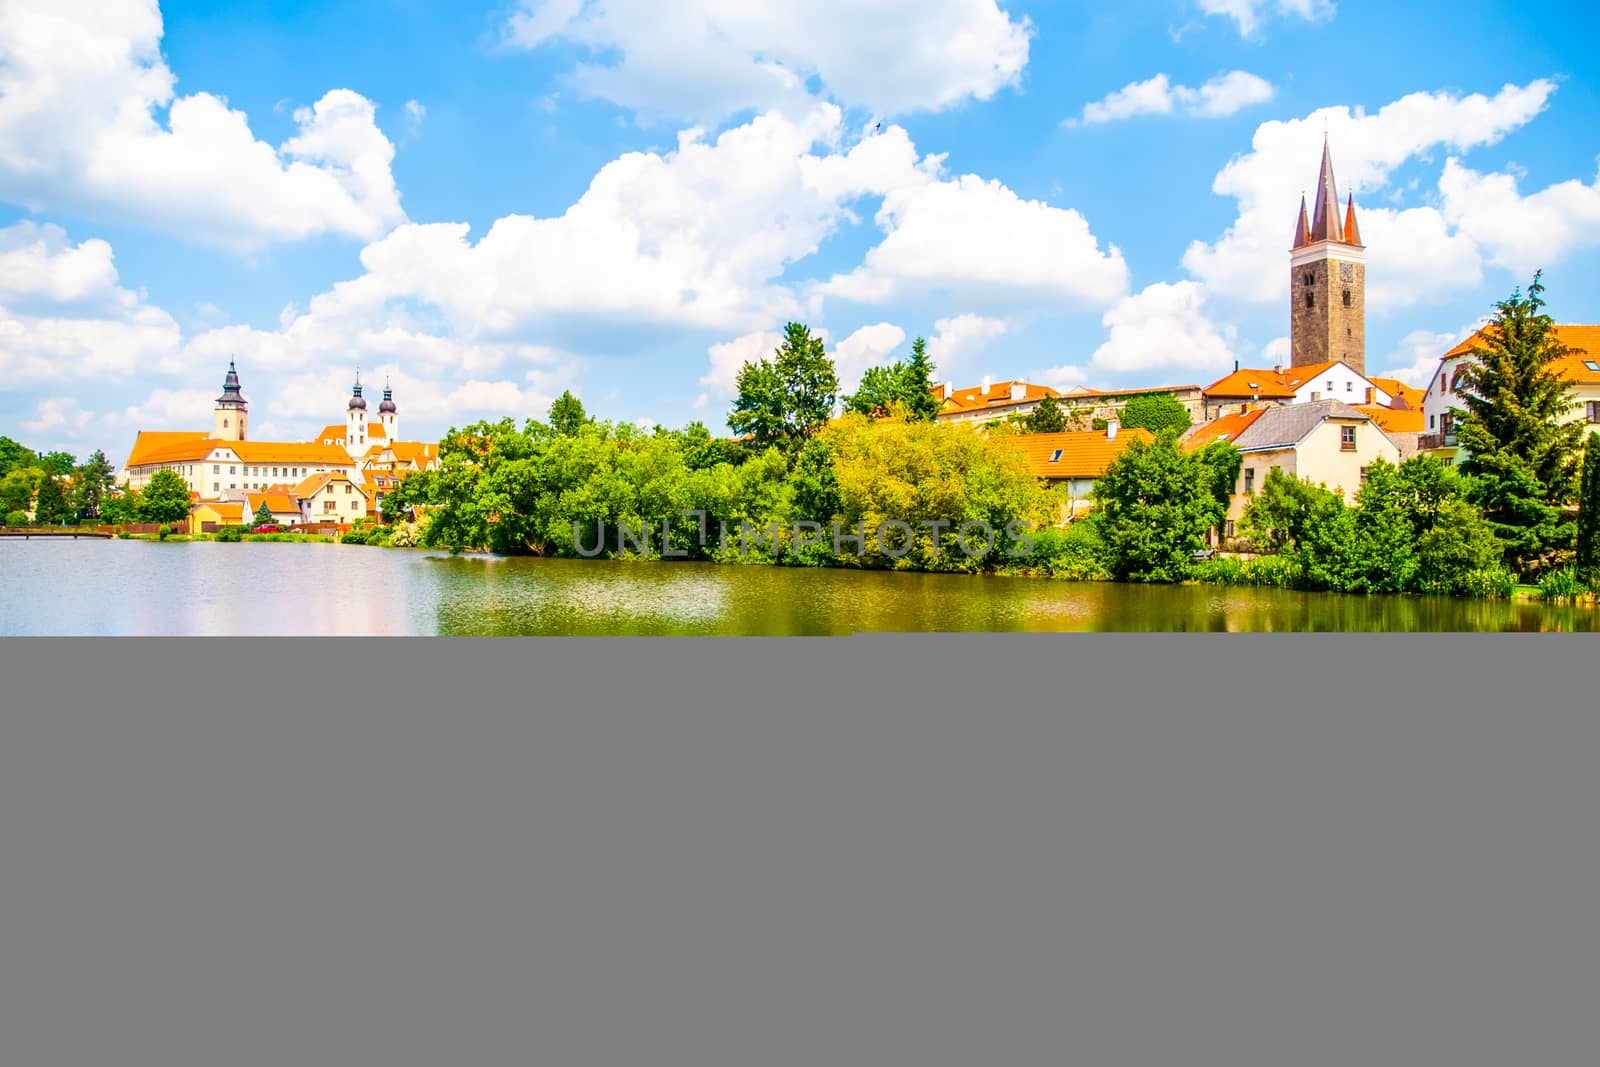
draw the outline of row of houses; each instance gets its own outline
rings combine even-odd
[[[941,402],[940,420],[989,425],[1031,413],[1047,398],[1106,424],[1102,430],[1017,435],[1012,439],[1037,477],[1066,489],[1059,521],[1070,522],[1088,511],[1093,483],[1132,442],[1151,439],[1147,430],[1120,428],[1120,414],[1131,396],[1167,392],[1189,409],[1193,424],[1180,440],[1184,448],[1198,449],[1214,441],[1228,441],[1241,452],[1243,463],[1219,538],[1231,539],[1250,499],[1272,469],[1328,487],[1353,504],[1370,466],[1381,459],[1395,464],[1424,453],[1448,465],[1464,458],[1451,424],[1460,405],[1460,370],[1482,339],[1480,332],[1445,352],[1427,387],[1421,390],[1392,378],[1367,376],[1339,360],[1293,368],[1237,369],[1210,385],[1107,391],[1082,389],[1063,391],[1016,380],[958,390],[947,384],[934,387]],[[1600,428],[1600,326],[1559,325],[1556,338],[1572,351],[1555,369],[1570,383],[1570,404],[1563,418]]]

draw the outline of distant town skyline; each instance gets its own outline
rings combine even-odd
[[[405,397],[408,432],[425,441],[476,418],[537,417],[567,388],[597,417],[677,426],[696,418],[722,433],[737,367],[771,352],[789,319],[824,333],[847,389],[867,366],[906,356],[913,336],[928,336],[940,381],[1018,380],[1109,389],[1215,380],[1234,366],[1289,364],[1289,245],[1325,137],[1332,147],[1341,195],[1353,191],[1367,248],[1365,370],[1418,385],[1495,302],[1544,267],[1551,312],[1559,322],[1600,321],[1599,78],[1584,34],[1552,31],[1589,17],[1576,3],[1524,10],[1469,2],[1444,15],[1348,0],[1179,0],[1112,12],[1085,5],[955,0],[808,3],[804,15],[713,0],[589,4],[552,0],[421,11],[367,2],[246,9],[208,3],[11,1],[0,19],[0,431],[40,449],[118,452],[137,430],[186,429],[214,400],[217,368],[237,357],[263,440],[310,440],[357,367]]]

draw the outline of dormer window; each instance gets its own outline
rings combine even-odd
[[[1049,458],[1048,462],[1055,463],[1059,461],[1063,453],[1063,449],[1055,449]]]
[[[1584,360],[1584,365],[1589,371],[1600,372],[1600,363],[1595,360]]]

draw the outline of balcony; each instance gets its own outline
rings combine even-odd
[[[1424,451],[1457,446],[1457,435],[1453,429],[1439,432],[1420,434],[1418,441],[1418,448]]]

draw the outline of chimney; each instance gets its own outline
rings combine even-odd
[[[991,390],[991,380],[989,376],[985,376],[982,380],[980,395],[986,397],[988,396]]]
[[[948,400],[953,397],[953,382],[947,380],[943,385],[942,389],[943,395],[943,399]]]
[[[1367,405],[1371,405],[1375,403],[1375,387],[1371,386],[1368,386],[1365,391],[1365,402]]]
[[[1021,401],[1025,399],[1026,395],[1026,384],[1022,382],[1013,382],[1010,388],[1010,399],[1013,401]]]
[[[1234,362],[1234,372],[1237,373],[1240,369],[1240,363],[1237,358]]]
[[[1106,436],[1108,441],[1113,440],[1117,437],[1119,426],[1119,420],[1113,417],[1106,420]]]

